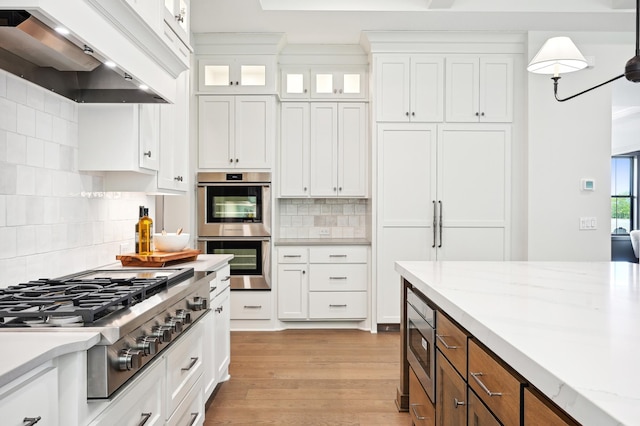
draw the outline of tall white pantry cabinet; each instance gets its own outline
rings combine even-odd
[[[513,79],[513,55],[495,51],[501,47],[486,45],[486,51],[497,53],[465,52],[465,45],[447,46],[424,43],[424,50],[399,53],[391,52],[383,43],[377,44],[373,41],[371,49],[372,69],[374,85],[374,202],[374,273],[376,281],[375,320],[377,324],[395,324],[400,320],[400,277],[393,267],[396,260],[510,260],[511,169],[514,84]],[[452,49],[451,53],[438,53],[444,49]]]

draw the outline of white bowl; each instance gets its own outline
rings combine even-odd
[[[160,233],[155,233],[153,237],[154,239],[154,247],[155,251],[168,252],[175,252],[183,250],[189,242],[190,235],[187,233],[175,234],[177,233],[167,233],[164,235]]]

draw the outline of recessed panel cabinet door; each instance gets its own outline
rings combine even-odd
[[[376,55],[375,62],[376,96],[380,97],[376,101],[376,117],[378,121],[393,122],[409,122],[410,84],[410,63],[409,56],[403,55]]]
[[[410,122],[439,122],[443,121],[444,113],[444,57],[428,55],[413,55],[411,58],[411,87]]]
[[[233,156],[235,167],[244,168],[268,168],[271,163],[271,154],[274,137],[274,98],[267,96],[237,96],[235,105],[236,117],[235,143]]]
[[[436,369],[436,425],[449,426],[462,426],[466,425],[467,415],[467,386],[465,381],[455,370],[444,356],[437,350]]]
[[[309,197],[309,119],[309,102],[296,102],[294,103],[282,103],[281,108],[281,129],[280,170],[280,195],[284,197]]]
[[[199,96],[199,151],[198,156],[200,168],[223,168],[232,166],[233,160],[232,144],[235,139],[235,97],[231,96]]]
[[[367,146],[367,124],[366,105],[362,103],[340,103],[338,107],[338,165],[337,169],[338,177],[338,196],[349,197],[361,197],[366,196],[367,192],[368,173],[367,172],[369,160]]]
[[[310,180],[311,196],[316,197],[327,196],[332,197],[338,194],[337,174],[338,160],[338,124],[337,103],[313,103],[311,107],[310,135],[311,153]]]

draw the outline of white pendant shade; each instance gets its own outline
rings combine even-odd
[[[587,67],[587,61],[569,37],[555,37],[547,40],[542,47],[530,62],[527,68],[529,72],[541,74],[553,74],[556,76],[561,73],[566,73],[580,70]]]

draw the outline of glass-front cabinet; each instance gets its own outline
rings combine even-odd
[[[229,56],[217,55],[199,59],[199,83],[198,88],[200,92],[229,93],[275,93],[275,84],[274,77],[275,61],[272,55],[251,55]]]
[[[164,9],[165,21],[178,36],[182,39],[185,44],[190,45],[190,0],[164,0]]]
[[[324,67],[312,68],[283,68],[281,72],[281,98],[287,99],[365,99],[367,95],[367,70],[359,67],[340,69]]]

